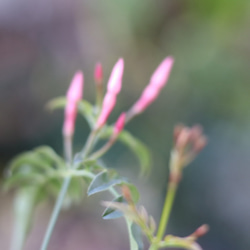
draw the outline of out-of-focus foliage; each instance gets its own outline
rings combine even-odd
[[[189,124],[201,123],[210,140],[208,146],[200,156],[184,173],[184,177],[178,193],[169,230],[175,234],[186,235],[203,222],[210,224],[211,230],[209,234],[200,240],[205,249],[225,250],[245,250],[250,248],[249,229],[250,203],[248,197],[250,170],[250,116],[249,112],[250,74],[250,2],[246,0],[158,0],[96,1],[22,0],[16,1],[2,0],[0,4],[0,132],[1,163],[5,163],[15,154],[41,144],[48,144],[60,152],[61,139],[62,113],[50,114],[44,111],[44,104],[54,96],[63,95],[74,72],[81,68],[85,74],[85,90],[84,98],[89,101],[94,99],[93,69],[96,61],[102,61],[106,80],[111,67],[120,55],[125,58],[125,74],[123,88],[116,108],[111,117],[110,122],[121,111],[130,107],[139,96],[154,69],[165,56],[170,54],[175,57],[175,65],[168,84],[156,102],[140,117],[129,124],[129,130],[149,145],[154,156],[153,168],[155,174],[148,179],[145,184],[140,182],[143,202],[150,212],[157,219],[165,192],[164,188],[167,178],[167,166],[172,139],[171,137],[174,124],[181,122]],[[133,178],[136,160],[127,156],[130,154],[122,146],[105,158],[110,165],[120,165],[118,170]],[[85,139],[88,132],[88,125],[79,117],[75,140],[78,145]],[[107,249],[122,249],[121,245],[115,243]],[[97,240],[88,248],[99,249]],[[77,134],[83,126],[86,130],[86,134]],[[107,240],[99,237],[103,247]],[[30,243],[30,249],[35,249],[38,245]],[[8,248],[7,243],[3,243],[3,247]],[[2,214],[7,210],[0,209]]]

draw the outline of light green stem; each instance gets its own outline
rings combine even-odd
[[[71,179],[71,177],[66,177],[64,180],[63,184],[62,186],[58,197],[53,211],[50,219],[49,224],[47,228],[45,236],[41,247],[41,250],[46,250],[54,228],[56,222],[61,209],[62,204],[65,196],[67,192]]]
[[[177,188],[177,184],[175,182],[171,182],[171,180],[169,183],[167,192],[163,209],[162,213],[158,230],[157,235],[157,240],[159,241],[163,238],[168,222],[169,218],[176,192]]]
[[[129,238],[130,246],[130,250],[137,250],[134,248],[138,245],[137,244],[134,239],[132,233],[132,228],[131,230],[132,223],[128,218],[124,217],[126,222]],[[112,187],[110,188],[109,189],[109,190],[113,195],[116,199],[119,195],[118,192]]]

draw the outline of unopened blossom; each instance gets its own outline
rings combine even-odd
[[[153,74],[151,78],[149,83],[142,93],[142,94],[138,100],[129,111],[129,115],[133,115],[138,114],[144,111],[158,96],[161,90],[166,84],[168,80],[174,61],[175,60],[171,57],[166,57],[162,62],[157,68]]]
[[[113,134],[115,137],[119,135],[123,129],[125,125],[126,119],[126,113],[125,112],[121,113],[121,114],[117,120],[114,126],[114,130]]]
[[[103,101],[101,113],[98,118],[97,123],[97,128],[101,128],[106,122],[108,118],[116,103],[116,100],[117,96],[121,89],[122,83],[122,79],[124,67],[124,64],[123,59],[119,59],[118,61],[113,68],[113,69],[110,76],[107,87],[107,92],[105,96]]]
[[[97,84],[101,84],[103,80],[103,69],[101,63],[97,63],[95,67],[94,76],[95,81]]]
[[[65,116],[63,128],[63,135],[67,137],[69,137],[73,135],[75,126],[75,122],[77,113],[77,102],[81,100],[82,99],[83,91],[83,86],[84,82],[83,73],[79,71],[77,71],[72,80],[69,88],[66,95],[67,99],[67,103],[65,109]]]

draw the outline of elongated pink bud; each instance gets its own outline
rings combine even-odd
[[[69,88],[67,92],[67,103],[65,109],[65,116],[63,128],[63,135],[69,137],[73,135],[74,131],[76,117],[77,111],[77,102],[81,100],[82,99],[83,91],[83,84],[84,82],[83,77],[83,73],[79,71],[74,76],[72,80]]]
[[[165,84],[166,84],[170,74],[174,61],[175,60],[171,57],[166,57],[162,62],[157,68],[153,74],[150,80],[150,84],[151,84],[157,88],[159,89],[163,88]]]
[[[101,84],[103,80],[103,69],[101,63],[97,63],[95,67],[94,76],[95,81],[97,84]]]
[[[113,68],[111,75],[108,82],[107,88],[107,92],[104,98],[102,106],[102,110],[100,115],[97,121],[97,128],[101,128],[106,122],[110,114],[114,107],[115,107],[117,94],[120,92],[122,84],[122,79],[124,67],[124,62],[122,58],[117,61],[117,62]]]
[[[117,120],[114,127],[114,136],[118,136],[123,129],[125,125],[126,119],[126,113],[125,112],[121,113],[121,114]]]
[[[72,80],[69,88],[67,92],[67,101],[70,102],[76,102],[82,99],[83,91],[83,84],[84,80],[83,77],[83,73],[81,71],[77,71],[79,72],[76,72]]]
[[[103,105],[102,110],[97,122],[97,128],[101,128],[106,122],[111,112],[115,106],[116,102],[116,96],[112,93],[107,93],[104,98],[103,103]]]
[[[158,96],[161,90],[167,82],[169,76],[171,71],[172,67],[174,61],[172,57],[167,57],[158,67],[153,74],[148,85],[144,90],[142,94],[138,100],[129,111],[129,116],[134,116],[132,115],[138,114],[144,111]]]
[[[110,76],[107,86],[107,91],[116,95],[120,92],[122,85],[122,79],[124,67],[124,62],[122,58],[120,58],[117,62],[113,68],[113,69]]]
[[[142,112],[157,98],[159,94],[159,90],[153,86],[152,85],[148,85],[144,90],[142,93],[141,97],[139,99],[134,105],[132,108],[133,112],[137,113],[141,113]]]

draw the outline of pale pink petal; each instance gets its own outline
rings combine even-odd
[[[82,99],[83,94],[83,90],[84,80],[83,73],[81,71],[77,71],[79,72],[76,72],[72,80],[69,88],[67,92],[67,101],[70,102],[76,102]]]
[[[116,101],[116,96],[111,93],[107,93],[104,98],[103,103],[103,105],[102,110],[97,122],[97,127],[99,128],[103,126],[106,123],[109,116],[115,105]]]
[[[139,113],[140,113],[146,109],[158,96],[159,94],[159,90],[153,86],[152,85],[148,85],[144,90],[141,96],[137,102],[136,102],[132,108],[132,112]]]
[[[124,62],[122,58],[120,58],[117,62],[113,68],[113,69],[110,76],[107,86],[107,91],[115,94],[116,95],[120,92],[122,85],[122,79],[124,67]]]
[[[166,84],[170,74],[174,61],[175,60],[171,57],[166,57],[162,62],[157,68],[153,74],[150,80],[150,84],[151,84],[157,88],[159,89],[163,88],[165,84]]]

